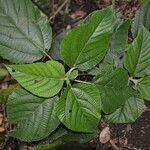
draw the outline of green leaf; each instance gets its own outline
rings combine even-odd
[[[45,97],[51,97],[57,94],[61,89],[63,85],[65,77],[65,73],[63,65],[56,61],[48,61],[45,63],[35,63],[31,64],[15,65],[11,65],[7,66],[7,68],[11,75],[18,81],[20,85],[34,94],[38,96]]]
[[[51,143],[57,140],[64,142],[75,142],[84,143],[89,141],[93,138],[97,136],[97,131],[95,131],[92,133],[75,132],[72,131],[62,126],[63,127],[61,127],[56,130],[47,138],[47,142]]]
[[[137,38],[132,42],[134,43],[130,44],[126,51],[127,51],[125,55],[124,61],[124,65],[125,67],[129,72],[131,76],[138,77],[142,77],[150,74],[150,42],[150,32],[144,27],[140,29]]]
[[[74,80],[78,75],[78,70],[71,70],[71,72],[69,71],[67,72],[67,76],[68,80]]]
[[[123,21],[118,25],[116,25],[118,26],[114,28],[114,32],[113,32],[111,40],[110,49],[107,54],[104,60],[104,63],[110,64],[114,64],[116,66],[121,66],[122,64],[122,57],[124,53],[125,48],[126,49],[128,41],[128,31],[130,24],[130,20],[125,20],[127,21]]]
[[[67,32],[68,31],[65,31],[61,33],[55,37],[52,43],[51,50],[49,52],[50,56],[56,60],[62,60],[60,53],[60,45],[63,39]]]
[[[52,37],[52,32],[47,18],[42,14],[40,12],[37,7],[36,7],[32,4],[31,0],[0,0],[0,56],[11,61],[11,62],[18,63],[31,63],[38,60],[42,58],[44,54],[43,52],[47,49],[50,49]]]
[[[7,109],[8,119],[11,123],[13,123],[17,124],[17,129],[14,131],[10,131],[10,135],[21,140],[29,142],[33,141],[37,141],[42,139],[46,137],[54,131],[60,123],[58,119],[55,114],[54,107],[54,105],[58,98],[56,97],[50,98],[48,99],[40,98],[31,94],[25,90],[21,88],[18,88],[9,98],[7,105]]]
[[[125,90],[127,87],[128,81],[128,77],[127,73],[124,69],[120,68],[118,68],[110,74],[106,72],[106,74],[97,76],[97,80],[96,79],[95,83],[99,89],[101,94],[102,104],[102,108],[104,112],[108,114],[114,111],[121,106],[126,99],[126,96],[124,94]],[[99,76],[99,79],[98,77]]]
[[[72,142],[85,143],[91,140],[95,137],[97,137],[97,132],[91,133],[86,133],[74,132],[63,127],[61,127],[59,128],[52,133],[46,140],[46,144],[40,144],[35,147],[35,150],[49,150],[52,148],[50,147],[56,148],[56,145],[60,145],[66,142]]]
[[[113,32],[110,48],[112,52],[113,50],[113,54],[114,53],[118,56],[122,56],[124,53],[124,49],[126,48],[128,40],[128,31],[130,24],[130,20],[125,20],[127,21],[124,21],[119,25],[116,27],[114,33]]]
[[[147,76],[143,78],[142,78],[140,82],[138,82],[137,87],[138,91],[140,92],[143,99],[150,100],[150,75],[148,76]]]
[[[111,86],[109,87],[113,86],[121,88],[123,86],[125,86],[125,88],[128,83],[128,75],[126,71],[122,68],[118,68],[114,70],[113,66],[108,66],[104,69],[106,70],[103,70],[101,74],[99,74],[94,78],[98,80],[93,81],[95,82],[94,83],[105,86]]]
[[[104,57],[108,49],[110,37],[111,37],[112,25],[113,16],[112,14],[112,10],[109,6],[107,9],[104,9],[99,11],[95,11],[90,17],[90,19],[88,23],[84,24],[82,24],[69,32],[68,33],[63,40],[61,44],[61,55],[64,61],[67,65],[71,67],[76,67],[80,69],[78,70],[85,71],[89,70],[100,62]]]
[[[136,119],[141,116],[141,115],[144,111],[144,101],[142,99],[135,97],[131,97],[127,99],[123,105],[114,112],[111,114],[107,116],[106,115],[107,120],[111,123],[128,123],[135,122]]]
[[[68,128],[74,131],[83,132],[93,132],[96,128],[97,127],[101,114],[100,116],[101,108],[101,99],[99,91],[94,85],[76,84],[71,88],[67,88],[64,92],[62,96],[56,105],[56,112],[58,117],[63,124]]]
[[[16,87],[12,86],[10,86],[6,89],[0,89],[0,104],[6,104],[8,98],[10,94],[14,91]]]
[[[145,27],[150,31],[150,3],[145,3],[141,5],[140,9],[136,12],[135,17],[133,21],[133,23],[131,29],[133,36],[136,37],[138,33],[138,29],[139,31],[140,27],[144,26]]]
[[[63,144],[62,141],[56,141],[52,143],[42,144],[40,144],[34,147],[34,150],[56,150],[56,146],[57,148],[58,146]]]
[[[66,135],[62,136],[61,140],[62,138],[62,141],[67,142],[75,142],[84,143],[88,142],[94,138],[95,136],[96,138],[96,132],[92,133],[87,133],[77,132],[73,132],[69,131],[71,132],[68,131]]]
[[[93,78],[93,82],[97,84],[102,84],[103,80],[105,85],[105,81],[110,77],[110,73],[111,75],[112,73],[115,69],[112,65],[108,64],[106,65],[105,65],[102,67],[103,66],[99,67],[99,70],[97,70],[97,75]]]

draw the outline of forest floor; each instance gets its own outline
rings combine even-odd
[[[135,123],[131,124],[116,124],[110,125],[104,120],[101,121],[99,126],[101,130],[107,126],[109,126],[111,134],[111,140],[105,144],[101,144],[98,139],[95,140],[83,145],[79,145],[76,149],[77,150],[81,149],[88,150],[124,150],[150,150],[150,102],[146,102],[145,104],[147,108],[145,112],[143,114]],[[38,5],[41,10],[46,14],[49,16],[53,31],[54,35],[55,36],[62,32],[75,26],[79,23],[81,19],[85,18],[88,14],[95,10],[104,8],[109,5],[111,5],[111,0],[67,0],[69,1],[62,0],[58,0],[46,9]],[[134,15],[139,6],[139,4],[137,0],[131,0],[130,2],[126,2],[121,0],[117,0],[119,1],[116,1],[116,9],[122,13],[124,19],[128,18],[132,18]],[[28,145],[17,140],[13,138],[6,137],[5,139],[1,141],[0,146],[0,150],[31,150],[33,149],[33,145]],[[73,150],[73,146],[71,143],[71,148],[69,149],[70,144],[69,146],[68,144],[64,149],[64,146],[58,148],[58,150]],[[0,108],[0,114],[2,114],[5,118],[5,107],[1,105]],[[34,0],[35,3],[38,0]],[[1,84],[5,84],[2,81]],[[62,9],[60,6],[62,6],[63,5]]]

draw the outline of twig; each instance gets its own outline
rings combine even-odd
[[[109,141],[112,146],[113,149],[115,150],[119,150],[119,146],[118,148],[115,143],[114,144],[113,140],[111,140]]]
[[[55,18],[55,16],[59,13],[69,0],[65,0],[63,3],[57,10],[50,18],[49,21],[50,21]]]
[[[53,58],[45,51],[41,51],[51,60],[53,60]]]

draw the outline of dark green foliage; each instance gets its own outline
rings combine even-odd
[[[17,89],[9,96],[7,106],[7,112],[9,121],[17,125],[16,129],[10,132],[11,137],[12,136],[28,142],[40,140],[47,137],[49,143],[46,147],[56,145],[68,141],[77,141],[84,142],[93,138],[102,114],[103,114],[110,123],[126,123],[133,122],[144,112],[144,99],[150,100],[150,82],[149,78],[150,74],[150,34],[146,23],[145,27],[137,26],[138,34],[132,43],[128,45],[128,33],[130,24],[129,20],[123,20],[116,18],[112,7],[92,12],[79,26],[62,35],[58,42],[53,41],[52,52],[50,49],[52,40],[50,27],[47,20],[29,0],[0,0],[0,35],[0,56],[9,60],[13,63],[32,63],[28,64],[5,65],[12,76],[22,87]],[[34,62],[43,57],[45,53],[51,60],[44,62]],[[84,75],[89,77],[88,80],[82,80]],[[62,60],[64,65],[55,60]],[[52,54],[52,58],[47,53]],[[50,145],[53,141],[55,145]],[[62,125],[66,127],[61,129]],[[136,15],[136,20],[138,19]]]

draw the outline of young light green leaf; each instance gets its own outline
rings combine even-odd
[[[34,94],[38,96],[45,97],[51,97],[57,94],[61,89],[63,85],[65,77],[65,73],[63,65],[56,61],[48,61],[45,63],[35,63],[31,64],[15,65],[11,65],[7,66],[7,68],[10,73],[13,77],[15,79],[19,82],[20,85]]]
[[[31,0],[0,0],[0,56],[11,61],[11,62],[18,63],[31,63],[38,60],[42,58],[44,54],[43,51],[47,50],[45,49],[50,49],[52,37],[52,32],[47,18],[42,14],[40,12],[32,3]]]
[[[101,99],[99,91],[94,85],[76,84],[71,88],[67,88],[64,92],[62,96],[56,105],[56,113],[58,117],[65,126],[70,129],[74,131],[83,132],[93,132],[96,128],[97,127],[101,114],[100,116],[101,108]]]
[[[142,27],[139,31],[137,38],[135,39],[131,45],[127,48],[124,60],[124,64],[125,68],[129,71],[130,75],[136,77],[143,77],[150,74],[150,42],[150,33],[146,28]]]
[[[150,32],[150,3],[147,2],[147,3],[142,4],[139,10],[136,12],[135,17],[133,21],[133,23],[131,29],[133,36],[136,37],[138,33],[138,29],[139,31],[140,27],[145,26]]]
[[[123,105],[114,112],[111,114],[107,116],[106,115],[107,120],[111,123],[128,123],[135,122],[135,121],[144,111],[144,101],[142,99],[135,97],[131,97],[127,99]]]
[[[78,70],[85,71],[86,71],[90,69],[99,63],[104,57],[108,49],[110,37],[111,37],[112,25],[113,16],[111,7],[107,7],[109,8],[98,11],[94,12],[90,17],[89,22],[85,24],[82,24],[71,31],[66,35],[61,44],[61,55],[64,61],[67,65],[71,67],[76,67],[80,69]]]
[[[10,132],[10,135],[21,140],[29,142],[33,141],[37,141],[42,139],[46,137],[54,131],[60,123],[60,122],[56,116],[54,110],[54,105],[58,98],[56,97],[50,98],[48,99],[40,98],[31,94],[25,90],[21,88],[18,88],[17,90],[13,92],[11,96],[10,96],[7,104],[7,108],[8,120],[12,123],[13,123],[17,124],[17,129],[13,131]]]
[[[139,83],[138,81],[137,87],[136,87],[141,94],[142,98],[148,100],[150,100],[150,75],[148,76],[147,76],[143,78],[142,79]]]
[[[106,72],[105,76],[101,75],[97,75],[97,77],[95,81],[95,83],[99,89],[101,94],[102,104],[102,108],[105,113],[110,113],[114,111],[122,105],[126,99],[126,95],[124,94],[127,87],[128,81],[128,77],[127,73],[124,69],[120,68],[117,68],[117,69],[110,74],[109,74]]]

